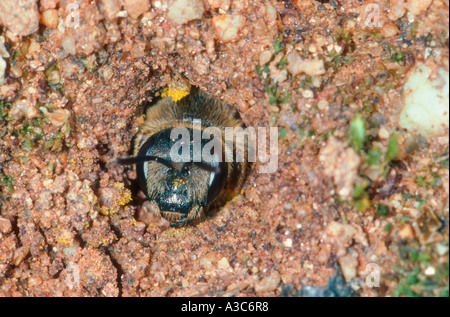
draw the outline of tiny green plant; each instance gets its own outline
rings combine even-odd
[[[1,170],[0,172],[0,185],[3,185],[7,187],[12,194],[13,191],[13,177],[11,176],[6,176]]]
[[[274,51],[274,55],[275,55],[284,49],[283,39],[279,39],[274,43],[273,47]]]
[[[360,151],[363,147],[366,140],[366,125],[364,121],[360,115],[358,115],[354,117],[350,123],[350,136],[353,147],[356,151]]]

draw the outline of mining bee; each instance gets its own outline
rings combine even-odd
[[[134,141],[133,157],[119,159],[120,164],[135,164],[138,183],[150,202],[152,210],[169,221],[172,226],[179,227],[202,220],[207,212],[218,208],[239,192],[251,168],[248,158],[247,141],[226,142],[224,129],[229,128],[243,128],[243,125],[235,110],[229,105],[203,92],[197,88],[193,88],[189,94],[178,101],[169,96],[163,97],[149,107],[144,116],[144,121],[140,127]],[[203,136],[212,128],[220,134],[210,134],[210,139]],[[243,159],[236,161],[238,151],[243,155]],[[184,139],[177,132],[185,132]],[[233,159],[226,159],[227,155]],[[210,145],[214,141],[214,146]]]

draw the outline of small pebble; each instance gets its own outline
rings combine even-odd
[[[33,33],[39,30],[39,19],[40,17],[36,0],[5,1],[3,0],[0,3],[0,25],[3,25],[14,33],[20,36],[25,36]]]
[[[273,273],[256,283],[254,288],[256,292],[269,292],[275,290],[278,286],[280,284],[281,280],[280,274],[277,272],[273,272]]]
[[[122,0],[123,2],[124,8],[128,13],[131,18],[136,19],[142,14],[149,10],[150,9],[150,5],[149,0]]]
[[[216,9],[219,8],[223,10],[224,11],[228,11],[230,7],[231,1],[232,0],[206,0],[206,1],[211,7]]]
[[[403,0],[391,0],[390,3],[389,13],[388,16],[390,20],[395,21],[403,17],[406,11]]]
[[[434,0],[408,0],[406,3],[406,9],[412,14],[417,16],[425,12],[426,11],[433,1]]]
[[[212,22],[215,28],[217,38],[223,42],[231,42],[239,39],[239,31],[245,26],[246,20],[244,16],[236,14],[237,15],[230,15],[226,14],[224,15],[220,15],[212,18]]]
[[[65,124],[68,120],[70,116],[70,114],[69,110],[63,109],[61,110],[56,110],[51,113],[48,113],[47,116],[50,120],[55,126],[61,126]]]
[[[10,67],[10,73],[13,77],[17,78],[21,77],[23,73],[20,67],[21,66],[15,65]]]
[[[233,270],[229,263],[228,259],[224,257],[218,261],[218,268],[222,270],[231,272]]]
[[[315,76],[322,75],[326,72],[323,60],[315,59],[302,59],[297,51],[293,51],[287,55],[287,68],[290,73],[294,76],[302,72],[310,76]]]
[[[380,33],[386,38],[389,38],[398,34],[400,31],[396,24],[392,23],[385,23],[383,27],[380,29]]]
[[[168,8],[168,17],[173,24],[180,25],[196,19],[201,19],[205,10],[204,8],[203,1],[199,0],[175,0],[170,2]]]
[[[292,239],[290,238],[288,238],[283,242],[284,246],[289,248],[292,247]]]
[[[3,58],[0,57],[0,84],[1,86],[4,82],[5,76],[5,72],[7,64],[6,63],[3,59]]]
[[[273,55],[272,51],[268,50],[263,52],[262,52],[260,56],[259,61],[260,66],[263,66],[270,62],[270,59],[271,61]]]
[[[427,268],[424,273],[426,274],[424,275],[430,276],[434,276],[436,272],[435,268],[430,266],[431,267],[427,267]]]
[[[12,230],[12,226],[10,221],[8,219],[1,217],[0,218],[0,232],[5,233],[5,234],[11,231]]]
[[[339,259],[339,263],[341,267],[342,272],[347,283],[351,280],[355,278],[357,274],[357,269],[358,263],[357,259],[353,256],[349,254],[345,254],[347,255],[343,256]]]
[[[303,89],[301,93],[304,98],[309,99],[313,98],[314,96],[314,95],[313,91],[308,89]]]
[[[42,24],[50,28],[55,28],[58,24],[58,16],[59,18],[58,10],[54,9],[50,9],[41,13],[41,17],[40,20],[41,24]]]
[[[105,17],[109,20],[111,20],[115,19],[117,14],[119,13],[121,8],[121,4],[120,0],[100,0],[99,6],[101,11]]]
[[[323,99],[318,102],[318,106],[317,104],[319,110],[324,110],[328,109],[329,105],[329,102],[327,100]]]
[[[379,135],[380,139],[388,139],[390,135],[388,130],[385,127],[381,127],[378,132],[378,137]]]

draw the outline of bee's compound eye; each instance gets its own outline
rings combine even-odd
[[[220,161],[218,170],[210,173],[210,179],[208,191],[207,202],[208,205],[216,199],[226,184],[228,176],[228,167],[227,163],[223,162],[221,162]]]

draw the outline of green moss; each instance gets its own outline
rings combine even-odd
[[[366,197],[367,195],[366,190],[367,186],[362,185],[358,185],[354,188],[353,197],[353,198],[357,199],[361,197]]]
[[[352,197],[353,198],[352,205],[359,210],[363,212],[369,209],[372,205],[372,203],[369,198],[368,187],[368,183],[364,182],[364,183],[357,184],[354,188],[353,194]]]
[[[415,179],[416,184],[420,187],[425,187],[425,177],[423,176],[416,176]]]
[[[360,151],[363,147],[366,140],[366,125],[364,121],[361,117],[362,116],[358,115],[354,117],[350,123],[350,134],[351,142],[355,151]]]
[[[349,56],[345,56],[338,53],[333,50],[328,55],[329,60],[330,58],[330,62],[326,64],[328,65],[327,66],[332,68],[334,72],[337,72],[339,68],[348,63],[350,63],[356,58]]]
[[[397,296],[409,296],[413,297],[420,296],[448,296],[449,290],[449,267],[448,254],[443,256],[439,255],[434,244],[421,245],[416,241],[410,241],[408,242],[402,242],[398,244],[398,249],[401,262],[395,268],[398,283],[397,287],[393,290],[392,295]],[[426,274],[427,268],[432,268],[434,274]]]
[[[277,39],[274,43],[273,48],[274,52],[274,56],[275,55],[283,50],[284,50],[284,46],[283,41],[282,39]]]
[[[399,152],[398,139],[398,135],[395,134],[391,136],[389,140],[385,157],[385,164],[389,164],[392,161],[396,159],[399,155],[400,151]]]
[[[30,157],[28,156],[21,156],[19,157],[21,162],[24,163],[28,162],[30,159]]]
[[[390,59],[395,62],[403,62],[405,58],[405,54],[401,52],[396,51],[391,55]]]
[[[340,43],[345,43],[352,42],[352,34],[343,28],[342,27],[338,29],[336,34],[333,37],[335,42]]]
[[[380,216],[385,217],[389,215],[392,211],[392,209],[386,206],[381,204],[377,204],[376,206],[377,214]]]
[[[368,210],[372,205],[372,204],[369,198],[361,198],[363,199],[359,199],[353,202],[353,204],[359,211],[364,212]]]
[[[258,76],[261,76],[262,74],[262,69],[258,64],[255,68],[255,71]]]
[[[87,72],[87,73],[91,73],[95,72],[98,68],[98,64],[96,59],[94,60],[86,58],[80,58],[80,62],[82,63],[84,67]]]
[[[6,176],[1,170],[0,172],[0,186],[4,186],[8,188],[11,193],[13,192],[13,177],[11,176]]]
[[[390,60],[394,61],[395,62],[403,62],[405,58],[405,54],[402,52],[397,50],[394,46],[387,44],[386,47],[387,50],[390,55]]]
[[[54,169],[54,166],[52,162],[51,161],[48,165],[48,171],[51,173],[53,173]]]
[[[287,61],[286,57],[283,57],[280,61],[278,65],[278,68],[281,69],[285,69],[287,65]]]
[[[272,105],[281,105],[290,102],[291,98],[291,92],[287,92],[286,94],[282,95],[278,89],[278,85],[277,83],[269,87],[267,85],[266,90],[269,96],[269,103]]]
[[[11,105],[9,103],[2,101],[0,101],[0,118],[1,118],[6,121],[9,121],[11,119],[8,115],[8,111],[9,111]]]
[[[307,137],[309,138],[313,137],[316,133],[316,132],[315,130],[311,128],[306,134]]]
[[[61,150],[64,143],[65,137],[63,133],[61,132],[59,132],[51,139],[45,141],[43,145],[43,150],[59,151]]]
[[[392,223],[388,223],[384,226],[384,230],[387,232],[391,232],[393,228],[393,224]]]
[[[279,131],[279,139],[283,139],[286,135],[287,133],[287,129],[283,128],[280,128]]]
[[[368,156],[366,162],[366,164],[370,166],[379,165],[381,162],[382,153],[380,149],[373,147],[369,149]]]
[[[64,92],[63,85],[59,83],[55,84],[49,83],[49,87],[52,89],[56,90],[62,95],[64,95]]]
[[[40,121],[33,121],[29,123],[25,121],[22,122],[22,126],[18,129],[14,131],[14,134],[18,136],[21,141],[21,145],[23,150],[29,152],[34,145],[36,141],[37,141],[43,138],[43,134],[41,133],[42,131],[38,125],[40,124]]]

